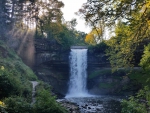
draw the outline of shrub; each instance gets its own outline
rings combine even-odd
[[[130,100],[124,100],[121,102],[122,108],[122,113],[149,113],[148,109],[150,108],[150,92],[148,87],[146,86],[144,89],[139,91],[136,96],[132,96],[128,99]]]
[[[26,99],[21,97],[15,96],[17,97],[9,97],[4,100],[6,105],[6,109],[8,112],[9,113],[33,113],[33,110],[30,104],[31,103],[28,103]]]
[[[64,108],[60,106],[60,104],[56,102],[55,97],[51,95],[49,91],[44,89],[41,89],[37,91],[37,96],[36,101],[34,106],[35,112],[36,113],[67,113],[67,112]]]

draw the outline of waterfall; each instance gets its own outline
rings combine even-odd
[[[70,74],[69,89],[67,94],[66,97],[84,97],[88,95],[86,88],[87,74],[87,49],[71,49],[70,56]]]

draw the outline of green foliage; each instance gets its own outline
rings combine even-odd
[[[0,42],[1,43],[0,50],[1,48],[0,57],[0,90],[0,99],[5,98],[10,96],[15,95],[21,96],[27,98],[29,101],[31,98],[31,89],[32,91],[31,82],[30,84],[29,80],[37,80],[37,78],[36,76],[31,69],[22,62],[22,61],[13,50],[6,46],[7,45],[3,42]]]
[[[139,29],[141,30],[144,26],[146,27],[148,19],[149,11],[150,7],[150,1],[148,0],[139,0],[135,1],[131,0],[113,0],[109,1],[105,0],[100,0],[94,1],[96,0],[89,0],[91,1],[87,1],[78,12],[79,15],[84,18],[87,23],[94,28],[101,22],[103,22],[103,24],[109,27],[112,25],[113,25],[117,22],[115,21],[121,19],[124,21],[124,19],[130,23],[133,24],[130,22],[134,21],[134,24],[135,25],[137,26],[136,30],[138,30],[136,33],[140,34]],[[138,16],[136,15],[139,14]],[[137,21],[134,20],[139,20]]]
[[[28,99],[26,99],[22,97],[16,96],[14,97],[9,97],[4,100],[4,101],[6,105],[6,111],[8,111],[8,113],[33,113],[33,109],[30,104],[27,100]]]
[[[150,45],[149,43],[146,47],[145,45],[144,52],[144,53],[140,62],[140,66],[144,67],[143,68],[143,69],[148,70],[150,69]]]
[[[102,41],[102,42],[98,44],[93,46],[89,46],[88,50],[94,53],[104,53],[105,55],[106,48],[107,50],[109,46],[106,44],[106,41]]]
[[[85,33],[70,29],[69,29],[67,25],[59,23],[51,23],[50,25],[46,24],[48,25],[45,25],[45,31],[47,34],[47,38],[51,40],[56,40],[58,44],[59,42],[60,46],[61,44],[63,48],[70,48],[71,45],[85,45],[84,41]]]
[[[37,88],[37,100],[35,104],[31,105],[32,88],[31,84],[29,80],[37,80],[37,78],[31,69],[23,63],[21,59],[16,55],[16,53],[6,46],[5,43],[1,42],[3,43],[0,42],[1,45],[0,46],[1,51],[0,52],[0,99],[3,99],[5,104],[5,108],[4,106],[0,106],[0,112],[3,113],[44,113],[48,112],[57,113],[66,113],[66,110],[63,108],[56,102],[55,97],[50,94],[50,86],[46,84],[42,83],[39,84]],[[0,102],[1,104],[1,100]]]
[[[41,83],[43,84],[40,84],[37,90],[36,101],[34,105],[35,113],[67,113],[67,111],[61,106],[60,105],[60,104],[56,102],[56,98],[55,97],[51,95],[49,88],[49,86],[45,84]]]
[[[67,111],[61,106],[60,105],[60,104],[56,102],[56,100],[55,96],[52,96],[50,92],[50,87],[49,85],[42,82],[40,82],[36,89],[36,101],[32,106],[31,104],[31,100],[30,102],[31,98],[29,101],[28,96],[27,98],[20,96],[11,96],[7,98],[4,99],[5,107],[2,108],[4,109],[1,109],[1,112],[4,113],[8,113],[6,112],[11,113],[67,113]],[[3,111],[5,112],[2,112]]]
[[[28,99],[31,95],[31,86],[29,82],[26,78],[23,77],[25,76],[20,76],[20,73],[16,70],[15,69],[9,70],[7,68],[3,68],[3,70],[1,67],[0,74],[0,97],[2,98],[7,97],[13,95],[18,95],[22,96],[21,95],[25,97],[28,97]]]
[[[123,100],[121,104],[122,106],[122,112],[120,113],[149,113],[148,108],[149,110],[150,104],[150,91],[148,87],[146,87],[148,86],[144,87],[144,89],[139,91],[136,96],[132,96],[128,99],[130,100]]]
[[[134,53],[136,49],[139,44],[143,39],[147,39],[150,37],[149,32],[150,23],[149,19],[150,9],[150,1],[148,0],[139,0],[135,1],[131,0],[125,1],[127,0],[113,0],[109,1],[105,0],[101,0],[95,1],[96,0],[91,0],[86,2],[79,11],[78,13],[82,16],[89,25],[93,27],[93,28],[98,26],[100,22],[103,22],[107,27],[111,28],[112,25],[115,25],[113,32],[115,35],[106,43],[111,47],[107,50],[107,54],[109,57],[109,59],[114,71],[118,69],[123,67],[127,68],[129,67],[133,67],[134,61]],[[88,40],[93,38],[89,36]],[[117,26],[116,23],[116,19],[117,21]]]
[[[0,40],[1,46],[0,44],[0,49],[4,51],[0,51],[3,53],[0,53],[0,59],[1,57],[0,62],[0,66],[4,66],[6,70],[7,69],[10,70],[10,69],[15,71],[18,72],[18,75],[22,76],[30,80],[36,80],[37,78],[36,76],[30,68],[22,62],[21,58],[19,57],[13,49],[10,49],[7,45],[6,47],[6,43],[5,43],[1,41]]]
[[[134,70],[128,74],[128,76],[131,80],[135,80],[136,84],[138,84],[142,86],[143,87],[147,85],[150,87],[150,81],[149,77],[150,79],[149,75],[150,71],[145,71],[141,69],[136,69]]]
[[[90,45],[95,45],[99,43],[99,42],[103,40],[101,39],[102,35],[102,29],[98,28],[96,29],[92,29],[92,31],[88,34],[86,35],[85,42]]]
[[[45,10],[47,11],[43,11],[43,15],[37,18],[39,19],[36,31],[35,37],[40,37],[45,38],[45,37],[53,41],[54,40],[61,45],[62,45],[63,48],[68,48],[72,45],[81,44],[85,44],[84,41],[85,33],[79,32],[74,29],[74,28],[76,25],[77,24],[76,19],[72,19],[71,21],[65,22],[62,23],[62,14],[61,9],[64,5],[61,1],[55,0],[47,0],[51,3],[47,4],[46,2],[40,2],[39,5],[43,8],[40,10]],[[48,5],[45,5],[46,4]],[[44,13],[45,12],[47,13]]]
[[[119,22],[115,30],[116,36],[112,37],[111,39],[107,41],[107,43],[109,47],[106,52],[107,53],[106,55],[110,58],[108,58],[111,64],[113,71],[117,71],[116,70],[123,67],[128,68],[133,66],[133,62],[132,62],[134,54],[135,46],[134,48],[133,40],[130,38],[133,32],[132,31],[129,26],[123,23]]]
[[[1,88],[0,93],[0,97],[2,97],[6,96],[6,97],[11,95],[14,94],[18,94],[20,92],[21,88],[21,87],[17,85],[21,84],[21,83],[17,78],[15,79],[16,78],[12,75],[14,74],[18,74],[14,72],[13,74],[13,70],[12,72],[8,72],[5,68],[4,70],[0,70],[0,90]]]

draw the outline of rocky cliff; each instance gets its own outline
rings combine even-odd
[[[63,96],[67,93],[68,87],[68,83],[70,74],[69,69],[69,57],[70,49],[63,49],[59,44],[54,41],[50,41],[46,39],[36,39],[35,48],[36,52],[35,53],[35,64],[34,69],[38,78],[46,82],[51,85],[55,93],[56,93]],[[126,72],[122,71],[119,71],[115,73],[112,73],[111,70],[109,62],[106,57],[104,53],[105,52],[94,51],[90,48],[88,51],[88,66],[87,70],[88,74],[87,85],[88,90],[90,93],[99,95],[102,94],[121,94],[128,88],[126,88],[130,83],[130,79],[126,76]]]

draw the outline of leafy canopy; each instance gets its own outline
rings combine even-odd
[[[114,67],[114,69],[118,69],[120,67],[126,67],[133,66],[134,57],[134,53],[138,45],[144,40],[149,38],[150,36],[149,32],[150,30],[150,18],[149,13],[150,15],[150,0],[88,0],[87,3],[83,4],[82,8],[78,11],[78,14],[84,18],[89,24],[91,26],[98,28],[99,22],[103,22],[104,25],[110,28],[112,28],[113,27],[115,35],[116,36],[111,37],[107,44],[111,47],[107,50],[107,54],[111,63],[112,67]]]

